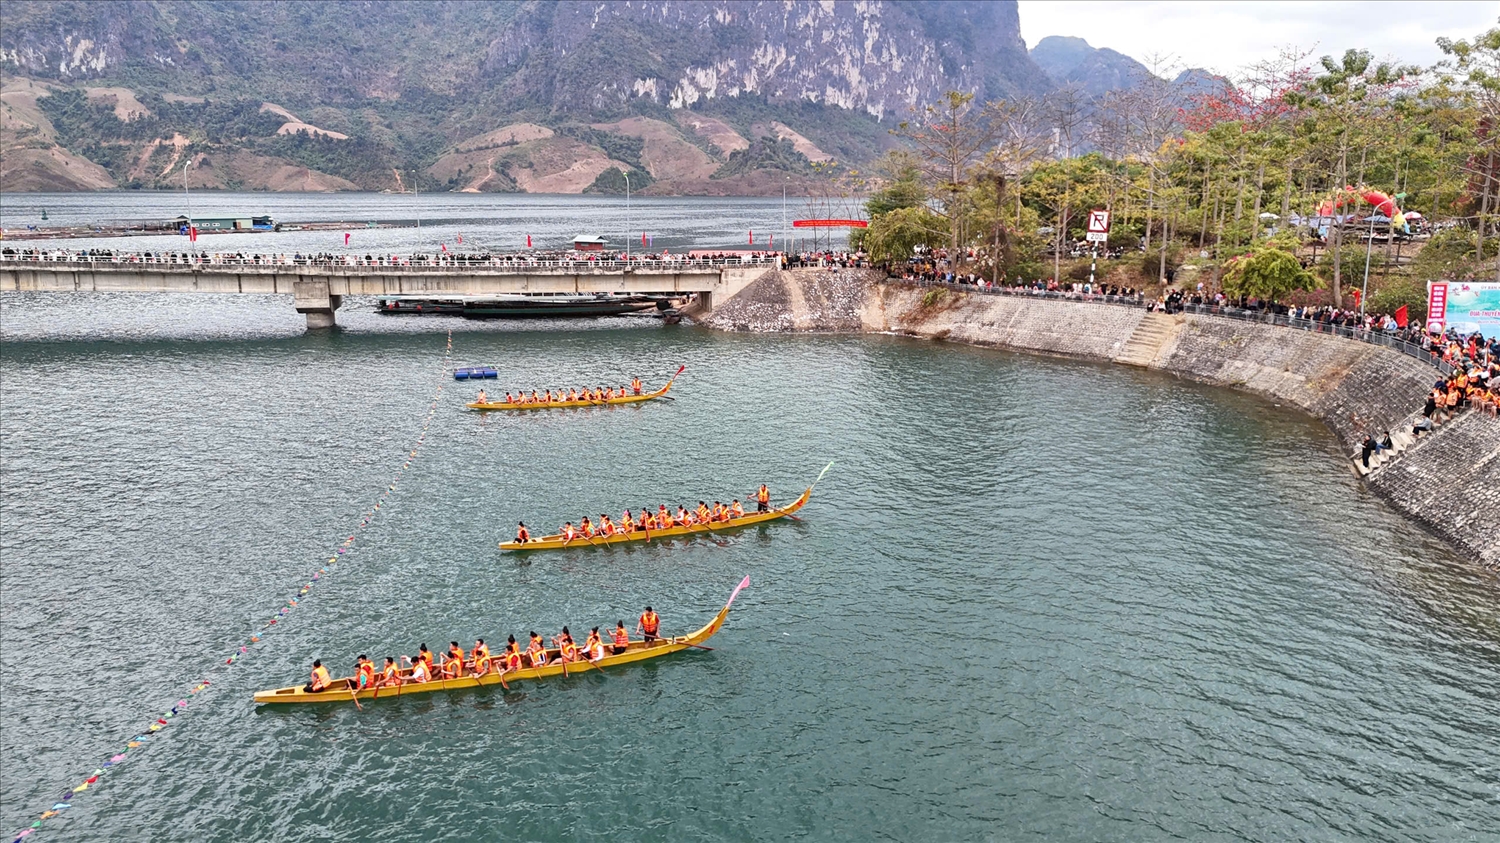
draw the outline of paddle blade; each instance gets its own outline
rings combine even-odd
[[[726,609],[730,606],[741,591],[750,585],[750,578],[747,574],[744,578],[733,591],[729,600],[726,604]]]

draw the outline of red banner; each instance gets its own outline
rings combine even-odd
[[[1403,305],[1394,312],[1393,317],[1396,323],[1399,328],[1407,328],[1409,319],[1407,305]]]
[[[1446,323],[1446,301],[1448,289],[1448,283],[1438,282],[1429,285],[1428,312],[1426,322],[1429,327],[1434,324],[1441,326]]]
[[[808,219],[804,220],[794,220],[792,224],[794,228],[842,227],[863,228],[868,228],[869,223],[863,220],[847,219]]]

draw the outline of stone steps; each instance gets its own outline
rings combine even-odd
[[[1351,456],[1351,463],[1356,476],[1367,477],[1394,461],[1412,447],[1421,439],[1429,438],[1440,429],[1435,427],[1432,431],[1420,434],[1413,434],[1412,429],[1420,415],[1416,414],[1402,421],[1399,427],[1390,432],[1392,447],[1371,454],[1368,469],[1361,460],[1362,448],[1355,451]],[[1448,423],[1458,419],[1455,415]]]
[[[1165,344],[1175,335],[1179,320],[1162,313],[1152,312],[1144,315],[1141,321],[1114,360],[1117,363],[1142,367],[1149,367],[1156,358]]]

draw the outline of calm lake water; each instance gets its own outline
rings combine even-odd
[[[0,794],[0,832],[19,830],[166,708],[291,597],[385,489],[421,430],[452,328],[455,364],[497,364],[504,388],[663,378],[686,363],[672,403],[520,416],[466,412],[473,387],[448,381],[423,448],[382,511],[334,573],[171,726],[45,827],[38,840],[1161,840],[1496,840],[1500,808],[1500,586],[1353,481],[1329,433],[1290,408],[1137,370],[882,337],[758,337],[628,320],[557,324],[385,319],[346,303],[337,331],[308,334],[288,301],[275,298],[0,294]],[[303,681],[313,657],[344,668],[357,656],[611,623],[653,604],[672,633],[705,623],[744,574],[753,580],[708,651],[563,680],[336,707],[257,710],[253,691]],[[836,459],[801,518],[711,540],[514,558],[495,549],[520,518],[535,527],[647,503],[727,499],[767,481],[779,500],[797,493]]]

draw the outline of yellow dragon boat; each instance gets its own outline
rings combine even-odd
[[[684,636],[660,638],[652,642],[629,641],[625,653],[606,655],[596,663],[585,660],[565,663],[558,661],[559,649],[548,649],[548,664],[538,667],[527,667],[502,673],[497,672],[417,683],[405,681],[399,686],[365,688],[356,692],[352,689],[354,677],[335,678],[327,689],[309,693],[300,685],[257,692],[253,697],[257,704],[345,703],[356,700],[365,701],[409,695],[474,688],[564,675],[569,677],[604,668],[663,656],[693,647],[702,648],[702,644],[720,630],[736,597],[751,581],[747,575],[734,590],[726,603],[708,624]],[[403,680],[408,679],[410,669],[403,669]]]
[[[517,402],[472,402],[465,404],[468,408],[482,411],[505,410],[535,410],[595,407],[639,403],[668,397],[667,394],[678,376],[686,369],[683,365],[659,391],[597,400],[589,399],[523,403]]]

